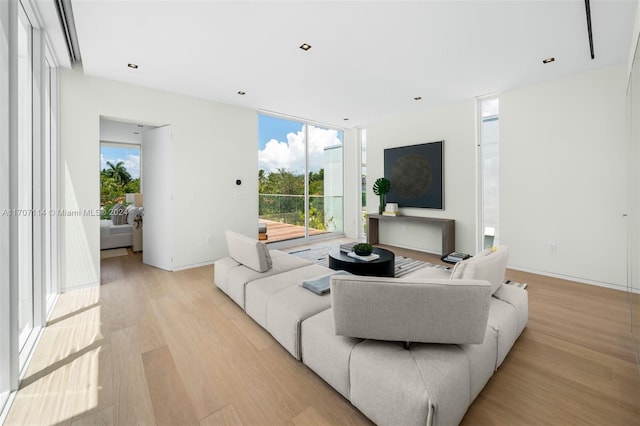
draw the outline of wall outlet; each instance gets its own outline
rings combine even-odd
[[[550,242],[549,245],[549,252],[555,253],[556,251],[557,253],[557,243],[554,242]]]

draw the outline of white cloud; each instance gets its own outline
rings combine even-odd
[[[305,148],[304,143],[305,125],[302,129],[296,133],[291,133],[287,134],[287,141],[280,141],[273,139],[266,143],[264,149],[259,151],[259,169],[263,169],[268,172],[277,171],[280,167],[294,173],[303,173],[305,165]],[[333,129],[324,129],[313,126],[309,126],[309,154],[310,170],[317,171],[324,167],[323,161],[324,149],[327,147],[337,145],[341,143],[338,137],[338,131]]]
[[[101,170],[110,168],[106,163],[109,162],[115,165],[119,162],[123,162],[125,167],[129,173],[134,179],[140,177],[140,156],[132,154],[127,155],[126,158],[107,158],[101,153],[100,160],[100,168]]]
[[[116,160],[119,161],[123,161],[125,166],[127,170],[134,179],[140,177],[140,155],[129,154],[131,155],[127,155],[126,159],[122,160]]]

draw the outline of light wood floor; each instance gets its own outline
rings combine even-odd
[[[61,295],[7,418],[6,425],[83,425],[87,424],[122,425],[255,425],[370,424],[369,420],[304,365],[294,359],[212,283],[213,266],[171,273],[142,265],[140,253],[102,261],[102,286]],[[640,421],[640,382],[630,342],[626,293],[518,272],[508,271],[508,278],[529,283],[530,322],[503,364],[467,412],[463,425],[638,425]],[[398,254],[435,261],[435,256],[394,248]]]

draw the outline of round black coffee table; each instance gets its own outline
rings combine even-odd
[[[372,261],[364,261],[348,256],[347,253],[342,252],[338,249],[334,249],[329,252],[329,268],[336,270],[344,270],[356,275],[370,276],[391,277],[395,277],[395,257],[394,253],[388,250],[380,248],[374,248],[373,253],[377,254],[381,257]]]

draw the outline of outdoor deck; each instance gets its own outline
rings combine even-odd
[[[305,234],[305,228],[301,226],[278,222],[260,219],[259,222],[267,224],[267,237],[266,243],[270,243],[280,241],[289,240],[297,238],[303,238]],[[309,235],[318,235],[328,233],[328,231],[309,228]]]

